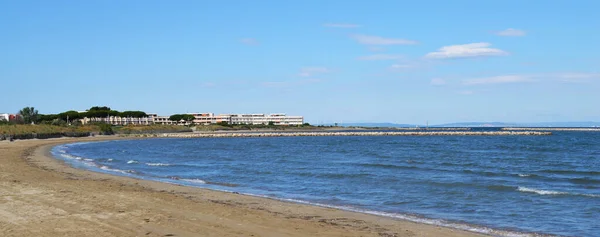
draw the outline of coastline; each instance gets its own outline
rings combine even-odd
[[[336,209],[281,201],[270,199],[152,181],[92,172],[73,168],[49,154],[51,147],[65,143],[125,139],[115,136],[89,138],[16,141],[12,143],[0,141],[0,164],[1,176],[0,231],[5,236],[55,236],[59,235],[90,236],[308,236],[486,236],[481,234],[455,229]]]

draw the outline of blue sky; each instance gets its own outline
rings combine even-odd
[[[83,110],[96,105],[105,105],[118,110],[141,110],[165,115],[189,112],[240,113],[284,113],[304,116],[307,122],[385,122],[431,124],[465,121],[542,122],[571,121],[600,121],[600,32],[599,1],[293,1],[55,1],[18,1],[0,0],[0,87],[3,94],[0,104],[0,112],[15,112],[25,106],[34,106],[42,113],[55,113],[67,110]]]

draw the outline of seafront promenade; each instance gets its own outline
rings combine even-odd
[[[138,134],[120,135],[127,137],[156,137],[179,138],[211,138],[234,137],[288,137],[311,136],[317,137],[328,136],[545,136],[552,135],[552,132],[536,131],[399,131],[387,131],[339,132],[332,131],[330,132],[237,132],[185,133],[171,133],[149,134]]]

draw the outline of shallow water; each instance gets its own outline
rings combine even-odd
[[[80,168],[182,184],[251,194],[384,215],[499,235],[519,235],[525,233],[540,233],[573,236],[600,236],[600,145],[600,133],[588,132],[555,132],[553,136],[475,136],[391,137],[300,137],[244,138],[161,139],[115,141],[61,145],[53,149],[54,155]]]

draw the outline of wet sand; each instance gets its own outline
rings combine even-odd
[[[72,168],[50,156],[49,151],[52,146],[63,143],[112,139],[123,139],[115,137],[68,138],[45,140],[19,140],[14,142],[0,141],[0,236],[228,236],[454,236],[484,236],[479,234],[459,230],[371,215],[242,195],[97,173]]]

